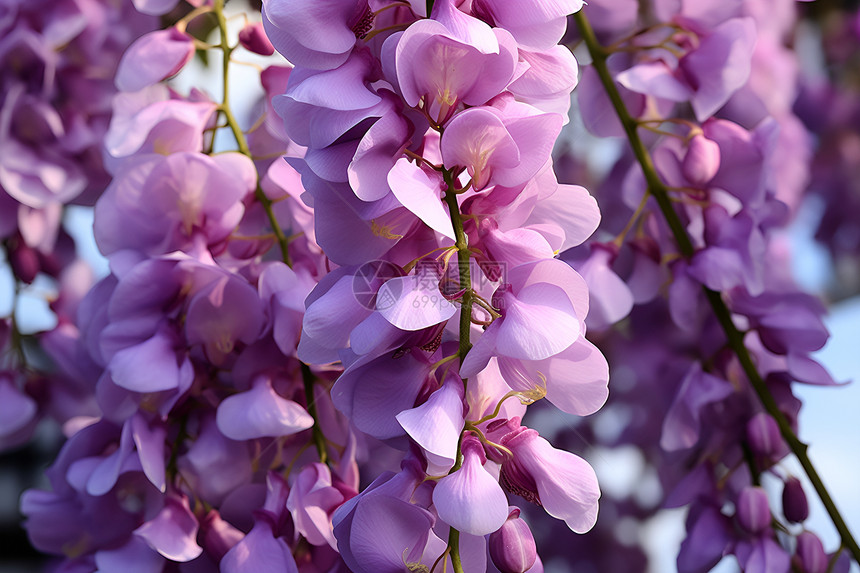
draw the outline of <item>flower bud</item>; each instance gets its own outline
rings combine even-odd
[[[267,36],[264,30],[261,22],[247,24],[239,33],[239,42],[244,48],[254,53],[266,56],[274,54],[274,48]]]
[[[693,185],[704,186],[713,179],[720,167],[720,146],[714,141],[700,134],[693,137],[689,142],[687,151],[682,163],[682,173]]]
[[[800,569],[803,573],[825,573],[828,568],[828,557],[819,538],[813,532],[805,531],[798,535],[797,540],[796,559],[799,561]]]
[[[9,254],[9,262],[16,277],[22,281],[28,284],[33,282],[41,269],[37,251],[28,245],[22,240],[13,242],[13,246]]]
[[[790,477],[785,483],[782,496],[783,512],[787,520],[791,522],[798,523],[802,522],[808,518],[809,514],[809,506],[801,482],[795,477]]]
[[[771,416],[764,412],[760,412],[751,418],[748,422],[746,428],[746,434],[749,444],[752,449],[754,454],[771,459],[780,458],[784,452],[784,447],[778,426],[776,422]]]
[[[763,489],[759,487],[750,486],[743,489],[738,497],[736,515],[739,525],[747,532],[753,534],[757,534],[763,531],[769,527],[771,522],[771,516],[767,494]]]
[[[489,552],[493,562],[501,573],[523,573],[529,570],[534,564],[537,558],[536,545],[532,534],[526,522],[519,518],[520,510],[516,507],[511,507],[508,518],[501,528],[489,535]]]

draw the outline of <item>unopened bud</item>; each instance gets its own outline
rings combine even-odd
[[[809,508],[807,499],[800,480],[795,477],[789,477],[785,483],[782,496],[783,512],[787,520],[791,522],[798,523],[805,521],[809,515]]]
[[[23,241],[19,240],[9,254],[9,262],[16,277],[23,282],[29,284],[33,282],[41,269],[39,259],[38,252]]]
[[[242,46],[249,51],[258,54],[266,56],[274,54],[274,48],[271,42],[268,38],[264,30],[261,22],[247,24],[239,33],[239,41]]]
[[[736,515],[739,525],[747,532],[753,534],[757,534],[763,531],[769,527],[771,522],[771,515],[769,507],[769,501],[766,492],[760,487],[749,486],[743,489],[738,497]]]
[[[784,446],[777,423],[771,416],[764,412],[760,412],[751,418],[748,422],[746,428],[747,439],[754,454],[771,459],[777,459],[784,455]]]
[[[797,542],[796,557],[799,562],[800,568],[803,573],[825,573],[828,568],[828,557],[819,538],[813,532],[805,531],[798,535]]]
[[[501,573],[525,573],[533,566],[537,558],[536,545],[532,534],[526,522],[519,518],[520,510],[516,507],[511,507],[508,518],[500,529],[489,535],[489,552],[493,562]]]
[[[693,137],[689,142],[687,151],[682,163],[682,172],[689,182],[697,186],[704,186],[714,178],[720,167],[720,146],[714,141],[700,134]]]

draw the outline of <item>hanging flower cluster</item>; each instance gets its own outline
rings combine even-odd
[[[596,205],[584,188],[557,183],[549,154],[564,122],[578,71],[571,52],[557,44],[578,1],[548,7],[538,3],[475,2],[468,6],[438,0],[427,18],[424,5],[363,1],[318,3],[265,2],[263,24],[276,49],[295,65],[284,94],[272,100],[290,138],[307,150],[287,160],[298,170],[315,216],[315,237],[331,261],[339,266],[308,296],[298,357],[309,364],[342,363],[344,370],[331,390],[333,403],[363,433],[408,451],[400,473],[382,477],[334,515],[334,531],[340,553],[352,571],[374,571],[378,561],[432,567],[443,550],[462,554],[464,570],[485,570],[485,536],[500,530],[512,514],[505,490],[535,502],[579,533],[589,530],[596,520],[599,492],[593,470],[580,457],[554,448],[534,430],[519,425],[525,405],[544,396],[563,411],[584,416],[598,410],[607,398],[607,365],[600,352],[583,337],[589,294],[581,277],[554,254],[587,239],[600,220]],[[366,539],[360,531],[387,520],[386,530]],[[399,540],[381,549],[377,535]],[[398,506],[397,520],[386,517]]]

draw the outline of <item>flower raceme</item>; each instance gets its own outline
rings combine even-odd
[[[607,398],[608,367],[600,352],[584,338],[589,293],[582,278],[554,254],[584,241],[597,226],[600,214],[586,190],[557,183],[549,154],[566,119],[568,97],[576,82],[576,61],[557,45],[569,14],[582,3],[523,2],[515,8],[494,0],[461,5],[451,0],[436,0],[428,18],[422,2],[330,1],[316,4],[267,0],[264,4],[265,26],[276,49],[295,65],[283,95],[272,100],[289,136],[307,149],[286,158],[301,175],[307,201],[315,210],[315,236],[330,259],[339,265],[307,297],[299,357],[313,364],[340,363],[345,369],[331,389],[333,404],[363,432],[412,451],[414,479],[432,481],[391,498],[369,489],[334,515],[336,540],[349,566],[364,571],[370,562],[424,563],[435,537],[450,527],[463,533],[463,559],[486,558],[467,554],[465,539],[498,531],[508,519],[508,501],[498,477],[500,455],[507,456],[501,470],[510,491],[525,492],[577,532],[588,531],[596,518],[599,492],[593,472],[583,459],[554,449],[534,431],[517,425],[527,403],[544,396],[564,411],[584,416],[598,410]],[[359,516],[388,511],[404,526],[390,541],[413,539],[408,545],[376,549],[360,541]],[[518,422],[499,437],[512,442],[493,445],[487,428],[509,419]]]

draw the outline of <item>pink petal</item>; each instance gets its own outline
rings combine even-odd
[[[639,63],[618,74],[616,78],[621,85],[632,91],[644,94],[667,99],[674,102],[686,101],[692,94],[690,88],[678,80],[673,74],[671,69],[663,61],[652,61]]]
[[[541,503],[548,514],[565,521],[569,528],[578,533],[584,533],[591,529],[596,522],[600,492],[595,472],[585,460],[571,453],[553,448],[544,438],[536,437],[531,448],[532,456],[523,456],[522,462],[531,472],[535,479]]]

